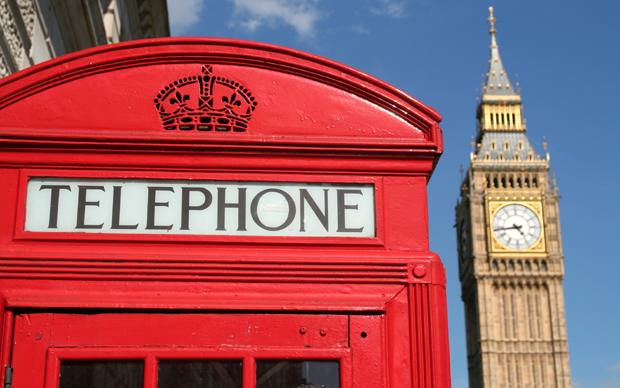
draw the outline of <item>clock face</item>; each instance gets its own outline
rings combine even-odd
[[[492,225],[492,232],[496,240],[509,249],[518,250],[522,250],[530,248],[538,241],[541,236],[541,221],[535,212],[528,207],[521,204],[509,204],[500,208],[494,215]]]

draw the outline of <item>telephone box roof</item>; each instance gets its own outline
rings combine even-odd
[[[198,38],[166,38],[135,41],[98,47],[67,55],[32,67],[0,80],[0,142],[48,144],[63,142],[96,145],[158,147],[164,150],[167,146],[271,148],[330,150],[340,149],[361,152],[377,152],[422,153],[435,158],[442,152],[441,133],[438,122],[442,119],[436,111],[392,86],[353,68],[327,59],[291,49],[260,43],[226,39]],[[229,123],[223,127],[198,128],[200,117],[218,113],[228,116]],[[180,126],[182,120],[193,120],[188,130],[168,125],[172,116]],[[209,87],[205,76],[213,83]]]

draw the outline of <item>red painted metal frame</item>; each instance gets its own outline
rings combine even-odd
[[[438,113],[394,87],[350,67],[298,51],[270,45],[222,39],[181,38],[139,41],[90,49],[46,62],[0,80],[0,215],[0,312],[2,316],[1,366],[16,366],[13,336],[15,317],[25,312],[74,313],[167,314],[197,313],[204,314],[246,313],[274,314],[301,312],[321,315],[348,314],[351,333],[360,333],[367,321],[380,320],[381,334],[363,339],[358,334],[348,336],[352,350],[362,341],[374,352],[350,352],[352,386],[413,388],[450,387],[444,269],[439,258],[428,249],[427,184],[443,148]],[[376,238],[342,238],[112,235],[69,233],[37,233],[24,231],[25,190],[28,177],[126,178],[196,180],[361,183],[375,184]],[[194,74],[206,63],[219,75],[239,82],[256,96],[258,103],[246,133],[180,132],[164,130],[152,101],[161,88],[179,78]],[[370,365],[378,365],[383,372],[360,383],[356,378]],[[145,355],[151,364],[155,356]]]

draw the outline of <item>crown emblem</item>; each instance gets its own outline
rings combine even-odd
[[[202,65],[202,75],[184,77],[173,82],[160,91],[154,101],[165,130],[197,131],[245,132],[257,103],[249,91],[243,86],[237,82],[220,76],[214,76],[210,65]]]

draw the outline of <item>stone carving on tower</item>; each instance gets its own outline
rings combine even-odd
[[[564,273],[558,202],[559,196],[555,181],[549,180],[549,156],[539,154],[527,137],[520,93],[514,88],[502,63],[496,38],[495,19],[490,6],[490,26],[491,44],[489,67],[477,113],[478,130],[470,166],[462,183],[460,197],[456,207],[456,221],[460,277],[465,308],[469,386],[474,388],[571,387],[562,282]]]

